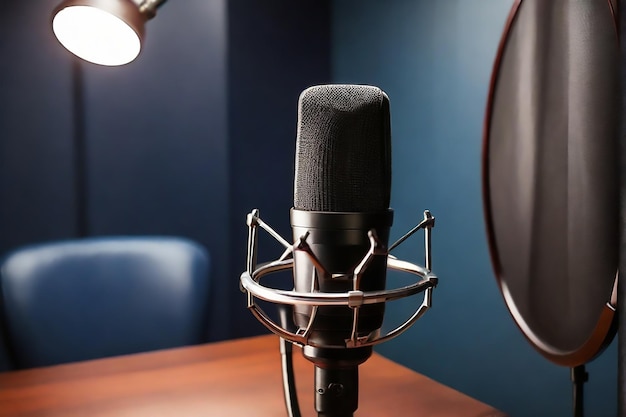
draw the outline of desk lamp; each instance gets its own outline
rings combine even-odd
[[[53,12],[52,24],[53,32],[61,44],[72,53],[82,59],[99,65],[112,66],[124,65],[134,60],[140,52],[143,39],[145,35],[144,23],[156,15],[156,9],[166,0],[64,0]]]

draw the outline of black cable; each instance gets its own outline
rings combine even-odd
[[[288,417],[301,417],[300,409],[297,396],[294,370],[293,367],[293,345],[285,339],[280,338],[280,349],[283,387],[285,404],[287,411]],[[292,318],[293,306],[280,304],[279,303],[278,308],[280,320],[282,327],[291,331],[294,326]]]

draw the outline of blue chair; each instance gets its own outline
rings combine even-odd
[[[206,249],[196,242],[176,237],[99,237],[34,245],[13,251],[1,261],[0,284],[2,296],[2,312],[10,348],[17,368],[27,368],[202,343],[206,341],[210,260]]]

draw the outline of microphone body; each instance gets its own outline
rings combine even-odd
[[[387,245],[393,214],[391,210],[372,213],[346,212],[313,212],[291,209],[294,242],[305,235],[311,251],[324,267],[323,272],[318,269],[307,252],[295,251],[294,256],[294,285],[297,292],[345,293],[351,291],[369,291],[384,290],[386,282],[387,256],[377,256],[371,261],[356,285],[352,272],[370,247],[367,231],[376,230],[378,239]],[[313,313],[314,306],[294,305],[294,322],[300,328],[311,327],[309,339],[313,345],[322,347],[304,346],[303,353],[306,358],[315,364],[315,406],[319,416],[350,416],[358,407],[358,366],[371,356],[372,346],[345,349],[347,342],[352,339],[353,312],[350,306],[321,306]],[[368,338],[373,333],[378,334],[382,325],[385,303],[360,306],[357,336]]]
[[[296,292],[346,293],[352,291],[384,291],[386,283],[387,256],[375,256],[359,276],[355,276],[355,270],[371,246],[369,234],[374,233],[379,245],[387,246],[394,213],[389,208],[391,177],[391,144],[389,102],[385,93],[376,87],[352,85],[326,85],[307,88],[300,96],[294,184],[294,208],[290,211],[294,242],[304,238],[309,251],[295,251],[293,256],[294,286]],[[297,327],[309,329],[308,344],[303,347],[303,355],[315,365],[316,408],[320,417],[351,416],[358,406],[358,368],[372,353],[372,346],[345,349],[349,341],[378,335],[384,316],[384,303],[359,306],[358,325],[354,326],[355,315],[352,306],[322,306],[294,305],[294,321]]]
[[[378,212],[317,212],[291,209],[291,219],[294,241],[307,234],[306,241],[315,258],[319,260],[324,270],[316,266],[307,252],[297,250],[294,254],[294,287],[297,292],[343,293],[351,291],[377,291],[386,289],[387,256],[374,256],[357,283],[352,273],[370,247],[368,236],[369,230],[375,230],[379,242],[387,246],[394,213],[391,209]],[[353,312],[349,306],[321,306],[315,312],[309,338],[313,345],[344,349],[347,340],[351,339],[353,320]],[[359,311],[357,337],[367,337],[373,332],[379,332],[383,322],[385,303],[362,306]],[[313,307],[305,305],[294,305],[294,322],[300,328],[306,328],[311,320]]]
[[[303,355],[315,365],[315,407],[319,417],[352,417],[358,406],[358,366],[371,356],[374,345],[399,336],[431,308],[433,290],[439,280],[431,270],[431,232],[436,220],[427,209],[422,221],[390,246],[388,242],[394,212],[389,208],[391,189],[391,137],[389,101],[385,93],[377,87],[358,85],[322,85],[305,89],[299,98],[294,185],[294,205],[290,212],[293,239],[291,243],[282,237],[260,218],[259,210],[255,209],[247,215],[248,234],[247,265],[240,278],[241,288],[247,295],[247,305],[253,315],[271,331],[281,337],[281,347],[285,401],[289,417],[300,417],[288,342],[301,346]],[[386,302],[411,296],[423,292],[423,300],[411,316],[398,326],[381,334]],[[424,230],[425,267],[393,257],[388,253],[419,230]],[[272,261],[257,265],[258,229],[265,230],[286,249],[281,256]],[[293,275],[293,291],[264,286],[260,282],[265,275],[290,269]],[[410,285],[386,289],[387,268],[420,277]],[[257,299],[277,304],[280,314],[280,325],[257,304]]]

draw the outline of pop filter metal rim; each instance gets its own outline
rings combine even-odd
[[[556,348],[542,341],[530,328],[518,310],[509,290],[505,282],[499,279],[500,288],[508,308],[516,323],[526,338],[542,355],[556,364],[568,367],[575,367],[589,362],[603,352],[613,339],[617,329],[617,324],[616,307],[609,302],[605,303],[593,332],[581,346],[574,350],[565,350]],[[614,299],[616,294],[618,278],[616,277],[613,291],[610,298]]]
[[[593,359],[603,352],[613,339],[617,331],[617,317],[616,313],[617,299],[618,271],[616,275],[613,290],[602,310],[593,332],[581,346],[574,350],[567,350],[559,349],[541,341],[539,337],[532,331],[522,316],[517,307],[503,276],[501,263],[496,243],[491,204],[489,173],[489,160],[490,128],[492,119],[495,96],[495,92],[501,65],[509,36],[523,0],[515,0],[508,15],[497,50],[491,74],[487,98],[485,116],[483,124],[482,159],[481,167],[483,212],[489,253],[496,280],[508,310],[515,323],[529,343],[542,355],[547,359],[561,366],[573,367],[585,364]],[[613,19],[616,34],[619,43],[619,27],[615,8],[612,0],[607,0]]]

